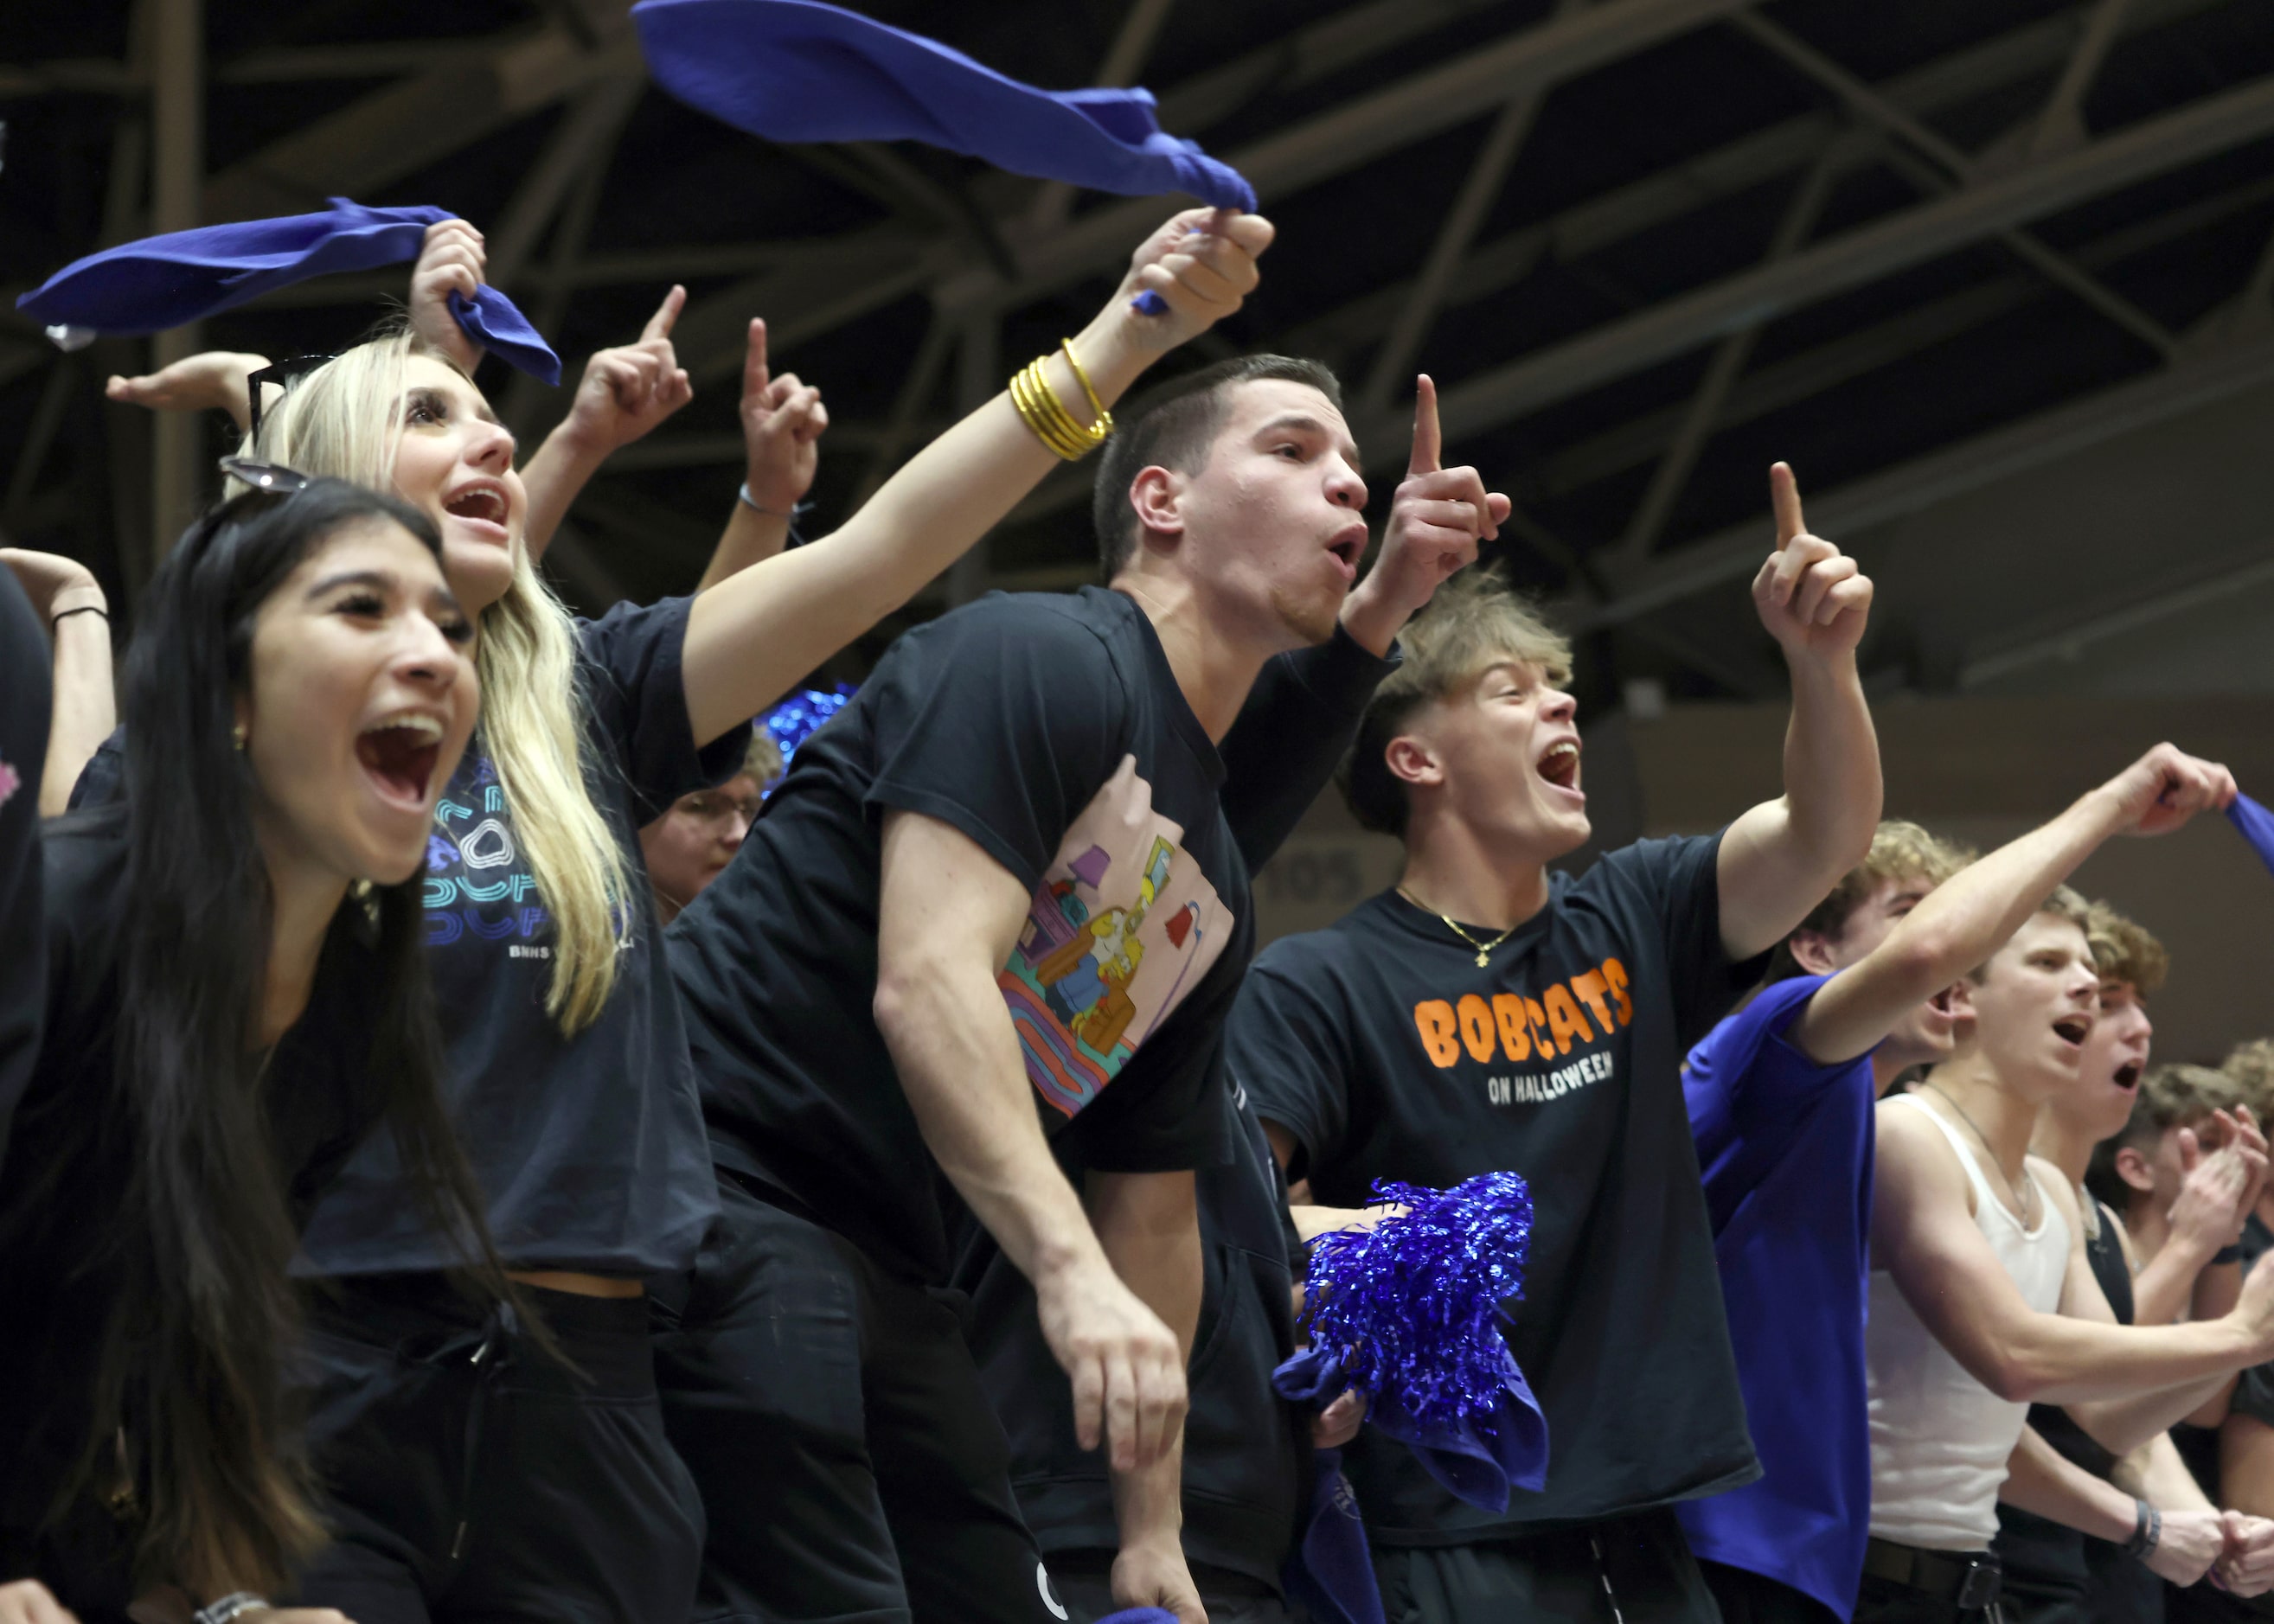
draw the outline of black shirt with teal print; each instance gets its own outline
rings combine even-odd
[[[1039,1117],[1065,1162],[1113,1172],[1171,1171],[1215,1165],[1226,1156],[1227,1113],[1209,1055],[1252,946],[1247,871],[1218,801],[1225,768],[1183,696],[1149,621],[1128,598],[1095,587],[1074,595],[992,595],[906,634],[850,703],[804,744],[734,862],[674,922],[667,935],[717,1158],[728,1171],[757,1179],[903,1276],[943,1283],[951,1267],[945,1182],[926,1148],[872,1010],[877,974],[882,826],[888,810],[909,810],[945,822],[976,843],[1031,893],[1031,910],[997,982],[1018,1030]]]
[[[578,627],[577,693],[589,755],[587,789],[625,856],[636,891],[621,916],[614,987],[597,1019],[571,1039],[544,1008],[553,971],[552,925],[520,847],[516,824],[478,730],[437,806],[425,879],[428,952],[448,1060],[444,1082],[459,1133],[488,1199],[488,1220],[499,1254],[516,1267],[636,1277],[688,1267],[716,1209],[716,1192],[682,1026],[648,895],[637,832],[680,796],[725,778],[748,748],[739,727],[702,749],[693,740],[680,664],[690,599],[679,598],[643,607],[622,605]],[[322,1194],[303,1243],[314,1273],[342,1275],[440,1269],[449,1262],[408,1198],[392,1136],[374,1136]]]
[[[1308,1177],[1316,1202],[1358,1207],[1378,1178],[1443,1188],[1485,1171],[1517,1171],[1530,1183],[1535,1224],[1509,1344],[1549,1423],[1549,1476],[1543,1492],[1515,1491],[1504,1516],[1470,1507],[1435,1485],[1405,1447],[1366,1428],[1346,1457],[1371,1537],[1387,1545],[1451,1545],[1596,1519],[1729,1488],[1757,1475],[1727,1329],[1707,1214],[1680,1079],[1682,1056],[1727,1011],[1758,966],[1733,965],[1721,946],[1715,838],[1646,841],[1607,855],[1580,878],[1552,875],[1550,902],[1490,952],[1488,966],[1437,916],[1384,892],[1326,930],[1278,941],[1258,958],[1227,1034],[1231,1071],[1262,1118],[1287,1129],[1300,1148],[1290,1176]]]

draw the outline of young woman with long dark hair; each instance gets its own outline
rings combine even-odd
[[[0,1618],[61,1617],[55,1598],[89,1619],[117,1619],[132,1599],[218,1619],[267,1612],[252,1592],[280,1593],[325,1535],[288,1395],[301,1313],[288,1267],[314,1192],[376,1124],[400,1162],[420,1222],[476,1290],[511,1299],[442,1103],[420,887],[434,806],[473,729],[478,699],[468,620],[444,582],[440,538],[425,515],[399,500],[336,480],[307,484],[269,471],[272,486],[229,501],[177,543],[144,596],[124,673],[124,801],[50,824],[44,841],[48,998],[41,1055],[19,1100],[0,1101]]]

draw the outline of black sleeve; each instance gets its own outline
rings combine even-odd
[[[1125,680],[1104,643],[1086,625],[1049,605],[1009,598],[986,600],[901,639],[870,676],[877,771],[864,800],[868,806],[916,812],[948,823],[981,846],[1031,893],[1054,859],[1058,843],[1127,756],[1128,708]]]
[[[1653,914],[1661,934],[1676,1009],[1677,1041],[1685,1053],[1726,1015],[1737,997],[1758,982],[1769,959],[1766,952],[1741,963],[1731,961],[1722,943],[1719,906],[1718,855],[1722,833],[1644,840],[1605,856],[1600,865],[1608,878]]]
[[[618,767],[639,803],[642,823],[660,816],[677,797],[721,783],[738,768],[749,745],[747,732],[737,726],[701,749],[695,744],[683,681],[681,658],[691,598],[668,598],[651,605],[618,605],[597,620],[578,623],[585,697],[594,723],[613,748]]]
[[[1375,657],[1337,626],[1329,643],[1278,655],[1266,664],[1220,751],[1228,775],[1221,796],[1225,816],[1251,870],[1261,869],[1328,784],[1352,741],[1374,688],[1397,665],[1401,657],[1396,647],[1388,659]]]
[[[49,648],[37,618],[11,573],[0,568],[0,1154],[4,1153],[7,1125],[29,1082],[40,1050],[48,977],[38,800],[50,726]]]
[[[1257,1116],[1277,1124],[1295,1138],[1299,1150],[1285,1169],[1288,1179],[1300,1179],[1338,1162],[1344,1153],[1352,1111],[1350,1049],[1343,1023],[1314,990],[1323,978],[1304,974],[1284,956],[1267,951],[1250,970],[1237,1000],[1226,1034],[1228,1066],[1232,1082],[1244,1089]]]
[[[106,738],[83,768],[69,795],[66,809],[72,812],[113,804],[124,799],[124,730],[122,726]]]
[[[1236,974],[1226,973],[1175,1011],[1161,1031],[1144,1043],[1117,1078],[1072,1123],[1061,1138],[1070,1138],[1081,1165],[1103,1171],[1135,1173],[1196,1169],[1224,1165],[1231,1154],[1230,1106],[1222,1063],[1223,1019],[1239,985]]]

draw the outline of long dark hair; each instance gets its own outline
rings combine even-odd
[[[324,1538],[286,1391],[301,1316],[287,1270],[297,1237],[269,1128],[259,1024],[270,944],[272,892],[253,828],[252,766],[233,743],[234,698],[249,686],[255,613],[306,557],[345,524],[391,519],[441,557],[433,523],[401,500],[337,480],[318,480],[292,494],[246,493],[194,525],[172,551],[146,592],[123,675],[128,851],[116,1044],[117,1092],[133,1144],[132,1175],[109,1222],[122,1291],[109,1311],[95,1388],[94,1425],[73,1487],[81,1491],[124,1465],[146,1505],[136,1547],[137,1577],[205,1593],[278,1587]],[[513,1296],[487,1236],[480,1192],[455,1139],[440,1092],[440,1049],[425,955],[420,876],[342,906],[325,941],[319,979],[345,974],[368,1019],[369,1073],[416,1196],[481,1287]]]

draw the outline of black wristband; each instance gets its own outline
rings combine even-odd
[[[2213,1266],[2221,1266],[2239,1263],[2242,1256],[2242,1247],[2237,1243],[2221,1248],[2210,1261]]]
[[[82,613],[95,613],[109,620],[107,608],[102,605],[86,605],[58,612],[50,617],[50,629],[62,619]]]
[[[2135,1500],[2136,1514],[2135,1530],[2123,1546],[2127,1554],[2143,1560],[2154,1553],[2160,1541],[2161,1515],[2158,1508],[2143,1500]]]

